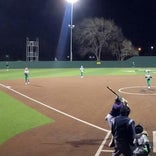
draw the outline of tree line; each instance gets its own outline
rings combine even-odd
[[[123,34],[121,28],[120,28],[115,24],[113,20],[109,20],[102,18],[88,18],[77,24],[73,31],[73,35],[74,51],[76,53],[82,57],[85,57],[87,54],[94,55],[96,60],[99,61],[103,60],[105,56],[110,56],[116,60],[121,61],[131,57],[139,55],[137,50],[133,45],[131,41],[127,39],[126,38]]]

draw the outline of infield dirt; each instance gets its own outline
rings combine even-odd
[[[148,132],[150,141],[152,142],[152,131],[156,130],[156,126],[155,122],[156,114],[155,112],[156,108],[155,102],[156,98],[156,83],[153,76],[152,86],[154,87],[149,90],[145,87],[146,83],[144,77],[140,76],[103,76],[101,77],[85,77],[81,79],[80,77],[32,79],[30,85],[25,85],[23,80],[9,81],[3,81],[2,83],[23,94],[60,111],[68,114],[70,117],[48,108],[20,95],[15,93],[8,89],[0,87],[0,89],[34,109],[41,112],[47,116],[54,119],[54,123],[35,128],[17,135],[0,146],[0,155],[3,156],[74,156],[94,156],[103,140],[106,134],[107,133],[97,128],[99,127],[103,129],[110,130],[105,120],[105,117],[110,110],[116,96],[105,87],[109,86],[123,97],[128,100],[130,106],[132,111],[131,112],[130,117],[135,120],[136,124],[142,124],[147,132]],[[126,93],[119,93],[118,90],[126,87],[135,87],[130,89],[125,90]],[[92,126],[74,119],[72,117],[76,118],[89,123],[98,127]],[[104,152],[99,156],[105,155],[109,156],[111,153]],[[108,144],[107,142],[103,148],[108,149]],[[135,94],[128,94],[129,92]],[[137,87],[136,89],[135,86],[141,86]]]

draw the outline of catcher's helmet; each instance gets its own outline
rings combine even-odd
[[[135,130],[136,134],[142,133],[143,131],[143,127],[139,124],[135,126]]]

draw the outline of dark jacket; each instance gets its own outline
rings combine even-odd
[[[120,115],[116,117],[113,124],[112,125],[112,134],[114,137],[114,139],[118,142],[122,142],[123,144],[123,142],[133,145],[133,141],[135,136],[135,124],[133,120],[126,116],[125,116]]]

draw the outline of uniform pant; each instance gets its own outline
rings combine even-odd
[[[115,141],[115,149],[112,155],[113,156],[120,156],[122,154],[125,156],[133,156],[133,152],[132,147],[128,144],[130,143],[124,142],[119,142]]]
[[[111,114],[107,114],[107,116],[105,118],[106,122],[107,121],[110,128],[112,127],[112,123],[114,122],[114,118]]]

